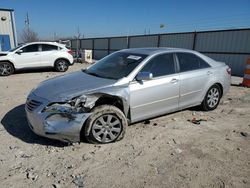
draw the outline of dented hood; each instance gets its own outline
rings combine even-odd
[[[43,82],[39,84],[37,88],[33,90],[33,93],[38,96],[48,100],[51,101],[59,101],[57,102],[63,101],[82,94],[108,87],[113,85],[116,81],[116,80],[102,78],[94,76],[87,74],[82,71],[77,71],[79,72],[76,72],[57,77],[44,81]]]

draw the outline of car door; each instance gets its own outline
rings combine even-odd
[[[14,56],[16,64],[18,64],[18,67],[22,68],[31,67],[38,67],[40,65],[41,55],[39,44],[30,44],[20,49],[16,52]]]
[[[41,66],[53,66],[54,64],[55,59],[56,55],[57,51],[58,53],[59,48],[58,46],[47,44],[42,44],[41,47],[42,45],[41,60]]]
[[[196,55],[191,53],[176,53],[179,67],[180,75],[180,94],[179,107],[183,109],[184,108],[185,108],[199,104],[202,100],[203,94],[207,84],[209,82],[209,78],[212,74],[211,68],[209,64],[202,59]]]
[[[173,54],[168,53],[164,54],[158,55],[152,59],[142,68],[140,72],[149,72],[153,74],[153,78],[151,80],[147,80],[137,81],[136,79],[131,82],[129,86],[130,94],[130,103],[131,121],[134,122],[153,117],[161,115],[175,110],[178,108],[179,90],[179,76],[176,70],[176,66]]]

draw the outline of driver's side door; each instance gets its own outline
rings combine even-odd
[[[179,93],[179,75],[176,70],[176,65],[173,53],[167,53],[156,56],[152,59],[144,66],[140,72],[149,72],[153,74],[153,78],[149,80],[145,80],[137,81],[136,79],[130,83],[129,87],[130,91],[130,101],[131,121],[135,122],[149,118],[155,117],[161,115],[174,111],[178,109]]]
[[[41,57],[41,53],[40,46],[39,44],[30,44],[32,45],[28,45],[20,49],[15,54],[15,61],[18,67],[22,68],[31,67],[36,67],[40,66]]]

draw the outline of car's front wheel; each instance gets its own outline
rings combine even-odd
[[[14,68],[12,64],[8,62],[0,62],[0,76],[6,76],[10,75],[14,73]]]
[[[100,105],[102,106],[98,106],[92,110],[92,114],[88,119],[85,125],[84,130],[84,134],[87,139],[90,143],[95,143],[104,144],[109,143],[120,140],[124,137],[125,132],[127,125],[127,120],[125,116],[122,111],[118,108],[114,106],[110,105]]]
[[[208,89],[208,90],[203,101],[201,107],[202,105],[203,110],[208,111],[216,109],[220,101],[221,95],[221,91],[220,87],[216,84],[212,86]]]
[[[56,61],[54,66],[56,70],[56,71],[60,72],[64,72],[68,70],[68,66],[69,66],[67,61],[63,59],[60,59]]]

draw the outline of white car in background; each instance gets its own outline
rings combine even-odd
[[[14,73],[16,70],[30,68],[50,67],[54,67],[56,71],[63,72],[67,71],[69,65],[73,65],[73,60],[72,51],[65,47],[65,45],[54,42],[35,42],[23,44],[17,47],[6,52],[0,52],[0,76],[7,76]]]

